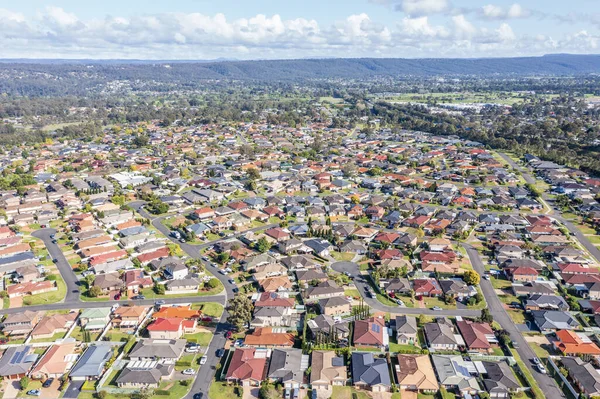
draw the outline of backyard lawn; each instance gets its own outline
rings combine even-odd
[[[193,341],[202,346],[207,346],[209,345],[212,338],[213,334],[209,332],[198,332],[200,333],[190,334],[185,334],[183,337],[189,341]]]
[[[52,337],[48,338],[43,338],[31,340],[32,341],[29,342],[34,343],[53,342],[64,337],[66,333],[62,332],[56,332]]]
[[[34,306],[39,305],[50,304],[62,301],[65,297],[66,293],[66,285],[63,279],[58,273],[56,276],[56,282],[57,290],[45,293],[27,296],[23,298],[23,306]]]
[[[333,251],[332,253],[331,251],[331,256],[338,261],[350,261],[354,258],[355,254],[350,252],[339,252]]]
[[[224,382],[213,381],[210,387],[209,392],[209,399],[231,399],[237,397],[234,390],[234,387]],[[350,397],[347,399],[351,399]]]

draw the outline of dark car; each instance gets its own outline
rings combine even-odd
[[[43,388],[47,388],[50,387],[54,380],[54,378],[50,378],[46,380],[42,385]]]
[[[53,261],[53,263],[57,263],[58,261],[59,260],[55,258],[51,261]]]
[[[131,298],[134,300],[144,300],[145,298],[145,296],[143,295],[137,295]]]
[[[193,399],[202,399],[203,394],[201,393],[197,393],[193,395]]]
[[[224,349],[218,349],[216,352],[216,356],[220,358],[221,357],[223,356],[225,352]]]

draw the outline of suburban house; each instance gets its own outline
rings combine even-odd
[[[251,334],[247,334],[244,340],[244,345],[249,346],[263,348],[273,348],[292,347],[294,344],[294,334],[283,332],[278,332],[270,327],[263,327],[261,328],[256,328]]]
[[[150,323],[147,327],[150,339],[180,339],[184,334],[196,332],[196,320],[176,318],[157,318]]]
[[[398,382],[398,385],[401,390],[405,390],[432,393],[439,391],[439,386],[430,359],[428,355],[406,355],[402,354],[398,356],[398,365],[394,366]]]
[[[133,347],[129,355],[130,360],[137,361],[155,361],[174,364],[183,354],[187,341],[183,339],[140,339]]]
[[[254,348],[237,348],[232,356],[226,376],[226,380],[229,382],[234,382],[244,386],[259,386],[261,382],[265,380],[267,368],[267,351]]]
[[[590,397],[600,396],[600,374],[594,366],[590,362],[586,362],[578,357],[563,357],[559,361],[567,371],[569,376],[578,387],[581,393]]]
[[[417,325],[416,318],[412,316],[401,315],[396,317],[395,321],[396,337],[398,344],[408,345],[417,344],[417,336],[418,330]]]
[[[170,380],[173,376],[175,372],[175,365],[171,364],[161,363],[154,361],[149,362],[145,361],[130,361],[121,371],[115,382],[119,388],[136,389],[157,389],[163,380]]]
[[[7,348],[0,359],[0,376],[10,380],[19,379],[27,375],[39,356],[33,352],[32,346],[28,345],[22,345],[20,346],[12,346]]]
[[[482,364],[485,369],[485,373],[482,373],[483,379],[483,384],[485,389],[490,395],[490,397],[499,398],[510,398],[521,386],[517,380],[509,365],[506,361],[495,362],[483,361]]]
[[[354,326],[353,342],[355,346],[364,346],[384,348],[389,344],[389,338],[385,324],[385,320],[381,318],[372,317],[365,320],[359,320],[355,321]]]
[[[38,323],[41,318],[42,313],[25,310],[22,312],[7,315],[2,324],[2,330],[5,335],[11,337],[23,337],[28,335]]]
[[[346,366],[343,357],[338,357],[334,351],[329,351],[317,350],[312,352],[311,357],[311,370],[310,381],[313,389],[328,389],[332,386],[345,386],[348,378]]]
[[[322,314],[332,316],[347,314],[351,313],[351,302],[342,296],[338,296],[330,298],[324,298],[319,300],[318,304]]]
[[[534,322],[542,333],[553,332],[557,330],[572,330],[578,328],[579,324],[575,318],[568,312],[562,311],[536,310],[531,312]]]
[[[361,352],[353,351],[351,357],[353,384],[356,388],[370,390],[374,392],[389,392],[391,388],[391,383],[387,360],[385,358],[375,357],[373,353],[369,352]]]
[[[97,380],[102,376],[106,362],[112,357],[114,352],[112,347],[109,345],[95,344],[89,346],[71,370],[69,376],[73,381],[92,380]]]
[[[481,389],[476,377],[469,371],[475,367],[473,362],[464,360],[462,356],[458,355],[438,355],[432,354],[431,359],[440,385],[450,390],[457,390],[461,395],[468,394],[473,395],[479,392]]]
[[[110,315],[111,311],[110,308],[91,308],[83,310],[79,318],[79,323],[85,330],[96,331],[104,329],[110,320]]]
[[[583,333],[579,333],[569,330],[560,330],[555,333],[557,340],[553,342],[553,346],[564,355],[568,356],[591,355],[596,356],[600,355],[600,349],[588,336]]]
[[[30,373],[31,378],[41,380],[45,380],[49,378],[59,378],[66,373],[70,371],[78,356],[75,352],[76,344],[74,343],[66,343],[58,345],[53,345],[45,352],[43,356]]]
[[[437,321],[425,324],[423,328],[425,337],[430,348],[438,350],[458,350],[458,341],[453,329],[451,322],[444,319],[438,319]]]
[[[493,344],[497,344],[498,342],[492,329],[488,323],[481,323],[464,320],[456,321],[457,328],[462,336],[468,350],[471,351],[480,351],[487,352],[491,350]]]
[[[267,376],[269,380],[281,383],[287,391],[299,388],[303,383],[303,378],[305,370],[309,367],[309,355],[303,355],[301,349],[274,349],[271,354],[270,363]]]
[[[32,339],[41,339],[52,338],[55,334],[66,333],[73,324],[74,324],[78,314],[77,312],[71,312],[67,314],[56,314],[49,316],[44,316],[36,326],[35,326],[30,335]]]
[[[114,310],[113,315],[111,322],[112,326],[124,330],[135,330],[138,326],[145,318],[148,312],[148,308],[143,306],[121,306]]]

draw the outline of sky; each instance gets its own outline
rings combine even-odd
[[[441,58],[536,56],[553,53],[600,54],[600,0],[442,0],[119,0],[86,1],[76,0],[0,0],[0,58],[198,60],[227,59],[287,59],[332,57]]]

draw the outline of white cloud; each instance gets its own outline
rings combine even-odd
[[[321,24],[315,20],[303,18],[285,19],[278,15],[256,15],[246,18],[228,19],[225,14],[206,15],[201,13],[166,13],[129,16],[106,16],[98,18],[85,19],[59,7],[48,7],[40,10],[32,17],[0,8],[0,40],[4,57],[59,58],[104,58],[201,59],[225,57],[250,59],[265,58],[298,58],[310,56],[349,57],[461,57],[527,55],[554,52],[597,52],[600,45],[600,37],[594,29],[578,30],[568,35],[550,37],[542,33],[529,37],[517,32],[505,21],[491,27],[492,22],[478,24],[473,15],[450,9],[449,3],[444,0],[406,1],[389,0],[396,4],[406,6],[410,12],[393,25],[382,24],[366,13],[359,13],[347,16],[331,24]],[[485,6],[481,12],[487,12],[486,20],[499,20],[516,17],[526,12],[518,7]],[[448,11],[441,19],[426,14]]]
[[[481,7],[479,14],[484,18],[493,20],[496,19],[511,19],[526,18],[532,16],[532,11],[524,8],[518,3],[514,3],[507,8],[492,4],[488,4]]]
[[[513,31],[511,27],[506,23],[502,23],[498,29],[496,31],[501,41],[506,42],[514,41],[516,38],[516,36]]]
[[[455,27],[455,33],[458,38],[468,38],[472,36],[476,33],[476,29],[474,25],[468,21],[464,15],[460,14],[461,15],[456,15],[451,18],[453,22]]]
[[[396,7],[405,13],[411,16],[418,16],[434,14],[443,12],[448,10],[450,5],[448,0],[402,0],[402,2]]]

